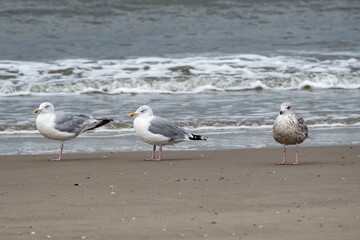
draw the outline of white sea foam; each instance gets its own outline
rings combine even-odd
[[[348,89],[360,89],[360,60],[354,57],[343,57],[339,59],[331,59],[323,60],[312,57],[268,56],[246,54],[240,55],[195,57],[174,58],[156,57],[143,57],[120,60],[97,60],[75,59],[60,60],[49,62],[0,61],[0,95],[7,96],[22,95],[61,94],[73,94],[96,93],[108,94],[131,93],[195,93],[207,91],[236,91],[254,89],[266,89],[287,90],[312,88],[329,89],[333,88]]]

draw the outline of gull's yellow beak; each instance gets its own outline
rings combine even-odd
[[[131,117],[135,117],[139,114],[135,112],[131,113],[127,116]]]
[[[35,114],[42,111],[41,110],[40,108],[36,108],[34,111]]]

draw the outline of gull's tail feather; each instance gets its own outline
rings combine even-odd
[[[100,127],[114,120],[112,119],[96,119],[96,121],[95,126],[89,127],[91,128],[86,129],[86,131],[95,129],[96,128]]]
[[[191,134],[192,135],[188,138],[191,140],[205,140],[206,141],[208,137],[204,136]]]

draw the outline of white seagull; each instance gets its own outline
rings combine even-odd
[[[76,137],[82,133],[86,131],[94,129],[109,123],[113,119],[95,119],[89,115],[61,112],[55,112],[54,105],[48,102],[43,102],[38,108],[34,110],[34,113],[39,113],[36,119],[36,126],[39,132],[45,137],[52,140],[56,140],[61,141],[60,150],[60,156],[56,159],[48,159],[51,161],[57,161],[62,159],[63,147],[64,141],[72,139]]]
[[[159,117],[153,115],[152,109],[148,106],[145,105],[140,107],[134,112],[128,115],[131,117],[135,117],[133,125],[136,133],[143,141],[149,144],[153,145],[152,158],[147,160],[162,160],[162,146],[167,145],[171,145],[176,144],[183,141],[190,140],[206,140],[207,137],[192,134],[184,129],[177,126],[172,122],[166,119]],[[156,158],[156,146],[159,146],[159,156],[160,157]]]
[[[283,165],[288,164],[286,157],[286,145],[296,145],[296,158],[294,163],[291,164],[297,165],[299,164],[298,157],[298,148],[297,144],[301,143],[307,138],[309,138],[308,133],[308,128],[305,123],[303,118],[294,114],[291,104],[287,102],[283,102],[280,107],[280,113],[277,117],[274,123],[273,128],[273,137],[278,143],[283,144],[283,161],[279,164]]]

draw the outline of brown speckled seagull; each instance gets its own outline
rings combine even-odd
[[[291,104],[287,102],[283,102],[280,107],[280,113],[277,117],[274,123],[273,128],[273,137],[278,143],[283,144],[283,160],[279,165],[284,165],[289,164],[286,159],[286,145],[296,145],[296,155],[295,162],[291,163],[294,165],[299,165],[298,156],[298,144],[302,143],[305,139],[309,137],[308,134],[308,129],[305,123],[303,118],[296,115],[293,111]]]

